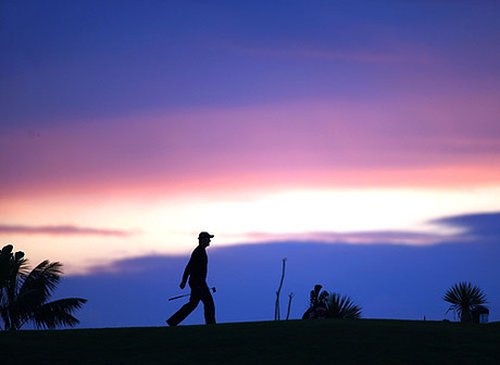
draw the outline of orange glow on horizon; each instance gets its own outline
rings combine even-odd
[[[443,189],[384,188],[336,189],[298,189],[262,192],[250,191],[246,194],[233,194],[224,196],[194,195],[162,195],[137,198],[128,195],[107,197],[71,195],[54,197],[47,196],[32,200],[23,200],[4,206],[0,219],[4,225],[46,226],[63,225],[79,227],[91,234],[37,234],[18,232],[0,233],[0,240],[21,246],[36,261],[44,260],[49,252],[51,258],[63,261],[70,272],[82,272],[94,266],[122,258],[155,254],[185,254],[192,249],[197,232],[204,230],[212,231],[218,236],[215,245],[220,246],[242,243],[262,242],[279,238],[296,238],[369,244],[373,239],[369,236],[380,237],[380,232],[414,232],[417,236],[390,238],[387,243],[412,244],[416,245],[437,243],[447,235],[456,233],[456,229],[429,224],[429,220],[473,212],[492,212],[500,210],[500,184],[494,187]],[[128,233],[110,235],[106,232],[124,232]]]

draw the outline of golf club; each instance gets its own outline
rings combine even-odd
[[[184,294],[176,296],[169,298],[168,297],[168,301],[170,301],[178,299],[185,297],[190,296],[190,292],[189,294]],[[215,293],[216,291],[216,287],[209,288],[213,291],[211,292]]]

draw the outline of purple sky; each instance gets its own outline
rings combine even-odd
[[[12,243],[35,263],[47,258],[63,262],[77,292],[102,273],[97,267],[124,268],[118,264],[149,259],[168,266],[158,292],[175,291],[181,268],[202,229],[215,233],[214,255],[232,252],[245,243],[265,251],[271,242],[300,242],[307,255],[326,255],[334,261],[340,246],[352,251],[349,262],[362,247],[375,259],[398,261],[397,251],[405,253],[391,273],[395,278],[405,270],[406,251],[416,250],[435,264],[446,250],[460,262],[478,249],[474,268],[481,269],[480,257],[499,258],[493,243],[471,244],[475,238],[463,224],[442,224],[446,217],[476,217],[481,221],[500,211],[500,25],[497,18],[500,6],[496,1],[180,1],[32,1],[3,1],[0,6],[0,243]],[[346,268],[345,291],[362,299],[369,317],[391,316],[391,311],[382,310],[388,303],[350,285],[369,278]],[[429,269],[449,280],[434,288],[437,293],[457,280],[476,280],[490,291],[498,289],[490,278],[500,276],[498,270],[456,276],[451,260],[443,264]],[[296,297],[306,298],[312,284],[329,280],[322,271],[315,279],[304,274],[311,268],[296,265]],[[436,295],[421,304],[429,311],[394,309],[394,317],[420,318],[423,311],[436,318]],[[238,277],[238,270],[222,259],[219,276]],[[269,254],[276,259],[285,255],[286,244],[269,246]],[[85,326],[127,324],[123,322],[104,322],[87,318]],[[255,267],[253,252],[240,267]],[[396,293],[409,284],[396,281],[391,284]],[[130,324],[151,324],[156,322],[137,317]],[[424,290],[425,284],[413,274],[409,276]],[[238,315],[221,315],[227,321],[238,320]],[[258,311],[244,318],[265,318]],[[336,275],[332,285],[343,287]],[[386,280],[389,273],[375,272]],[[261,295],[254,296],[256,309]],[[326,244],[324,253],[316,244]]]

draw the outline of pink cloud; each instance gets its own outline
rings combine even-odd
[[[368,244],[384,244],[407,245],[429,245],[443,243],[451,240],[454,242],[467,240],[470,238],[459,235],[445,235],[434,233],[417,232],[407,231],[362,231],[358,232],[312,232],[296,234],[279,234],[257,233],[251,233],[246,235],[249,240],[260,242],[295,241],[309,241],[331,243]]]
[[[100,236],[128,237],[134,234],[130,231],[110,229],[94,228],[73,226],[69,225],[51,226],[37,226],[15,225],[0,225],[0,233],[5,234],[16,234],[39,235],[51,235],[58,236],[62,235],[79,236],[95,235]]]

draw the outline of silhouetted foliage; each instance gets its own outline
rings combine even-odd
[[[350,297],[346,296],[342,296],[337,293],[333,293],[328,297],[327,310],[327,318],[353,319],[357,319],[361,317],[362,308],[354,303]]]
[[[351,298],[335,293],[330,294],[326,291],[321,292],[322,286],[317,284],[310,293],[310,302],[309,307],[303,315],[302,319],[315,319],[328,318],[351,319],[356,319],[361,317],[362,308],[354,303]]]
[[[445,301],[451,304],[447,311],[453,311],[460,318],[460,322],[472,322],[473,317],[472,312],[477,308],[486,303],[486,295],[480,288],[467,282],[461,282],[454,285],[447,290],[443,298]]]
[[[60,280],[62,272],[62,264],[45,260],[29,272],[28,261],[24,257],[24,253],[20,251],[13,253],[13,245],[6,245],[0,252],[0,317],[3,323],[3,330],[18,330],[28,322],[32,322],[36,328],[47,328],[52,329],[62,326],[74,326],[80,322],[72,314],[75,310],[79,309],[86,299],[78,298],[68,298],[50,302],[48,301]]]

